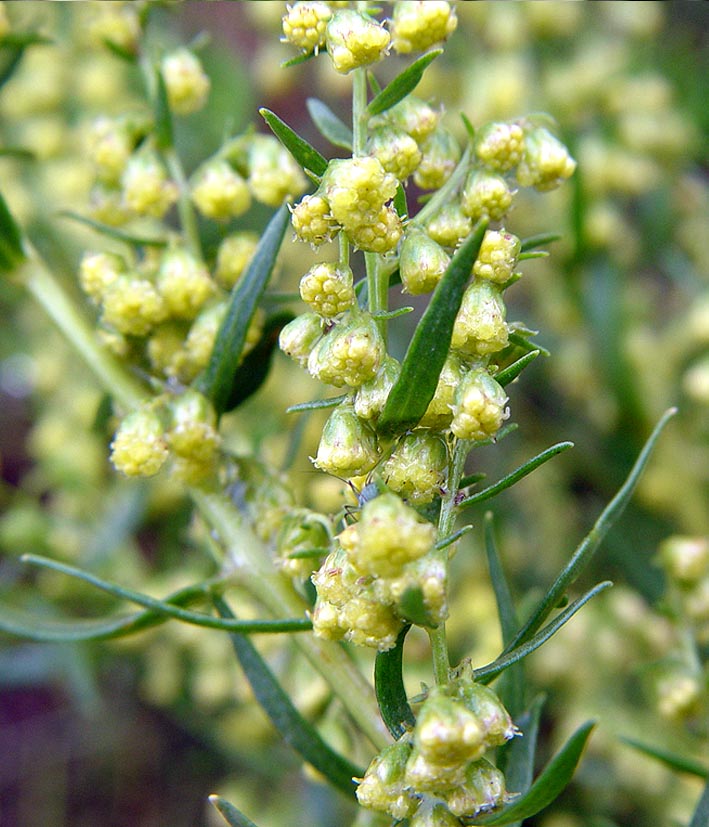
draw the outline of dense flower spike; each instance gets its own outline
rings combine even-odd
[[[158,473],[168,458],[168,449],[162,422],[156,413],[148,409],[139,409],[123,419],[111,444],[111,461],[117,470],[128,476],[150,477]]]
[[[516,172],[517,181],[523,186],[531,186],[541,191],[546,191],[557,188],[561,183],[572,175],[576,167],[576,162],[569,154],[565,145],[553,135],[545,127],[535,127],[525,132],[525,150]]]
[[[461,204],[463,212],[472,219],[486,218],[496,221],[502,219],[509,209],[512,203],[513,194],[506,180],[500,175],[482,170],[472,170],[467,177],[465,185],[461,193]]]
[[[478,158],[486,167],[499,172],[507,172],[517,166],[523,157],[524,145],[524,131],[518,123],[495,122],[484,125],[475,135],[475,151]]]
[[[435,44],[445,40],[455,31],[457,24],[456,14],[452,4],[443,0],[401,0],[394,4],[393,17],[391,26],[392,46],[398,53],[405,54],[414,51],[423,51]]]
[[[473,272],[476,277],[500,284],[507,282],[514,274],[521,249],[521,242],[518,237],[503,230],[499,231],[487,230],[476,261],[473,268]]]
[[[506,406],[508,399],[503,388],[483,369],[475,369],[466,375],[456,391],[451,430],[458,438],[479,441],[494,437],[504,421],[510,415]]]
[[[355,301],[355,296],[352,271],[348,268],[329,263],[322,263],[314,266],[300,279],[299,289],[301,297],[316,313],[326,318],[332,318],[341,314],[352,306]]]
[[[314,463],[320,469],[330,474],[347,478],[362,476],[372,470],[379,460],[379,450],[375,434],[367,424],[358,419],[351,407],[342,405],[334,410],[325,424]]]
[[[448,460],[448,451],[445,441],[433,432],[419,429],[401,438],[394,452],[384,464],[382,468],[382,475],[388,487],[412,504],[423,504],[432,501],[441,491],[445,483]]]
[[[336,72],[346,74],[359,67],[373,64],[382,58],[390,43],[390,35],[380,23],[367,15],[348,9],[340,9],[335,12],[326,27],[326,46]]]
[[[508,328],[506,322],[506,308],[499,288],[489,280],[473,281],[466,290],[454,325],[451,344],[452,348],[469,357],[483,356],[498,352],[508,344]]]
[[[312,376],[327,384],[337,387],[349,386],[357,387],[374,378],[385,355],[385,347],[377,325],[370,315],[360,312],[354,312],[344,317],[341,322],[326,333],[310,355],[308,363],[308,370]]]
[[[325,33],[327,25],[333,13],[327,2],[314,1],[314,2],[302,1],[287,7],[287,12],[282,21],[282,27],[285,41],[291,43],[306,53],[317,52],[325,43]]]
[[[323,195],[317,193],[312,195],[306,195],[292,210],[291,222],[296,236],[301,240],[316,246],[331,240],[340,228],[337,222],[331,214],[329,203]]]

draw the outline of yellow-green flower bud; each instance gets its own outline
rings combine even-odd
[[[449,427],[452,420],[452,408],[456,390],[466,372],[466,366],[460,356],[455,353],[449,353],[442,369],[434,395],[423,417],[419,422],[419,426],[441,431]]]
[[[227,302],[220,302],[202,311],[194,321],[184,342],[184,346],[178,351],[174,355],[167,370],[168,376],[173,376],[184,383],[191,382],[207,365],[212,352],[217,333],[227,309]]]
[[[484,165],[497,172],[506,172],[517,166],[521,160],[524,150],[524,132],[520,124],[505,122],[491,122],[482,127],[475,135],[475,151],[478,158]]]
[[[399,362],[392,357],[386,356],[374,378],[364,383],[358,388],[354,402],[354,410],[358,417],[367,420],[376,420],[383,409],[389,394],[400,373],[401,367]]]
[[[394,3],[393,16],[391,27],[392,46],[399,54],[407,54],[413,51],[424,51],[434,44],[444,41],[455,31],[457,24],[456,14],[450,3],[443,0],[401,0]]]
[[[154,151],[147,149],[132,155],[126,164],[122,177],[123,199],[128,208],[138,214],[161,218],[178,198],[178,190],[176,185],[168,179],[166,169]]]
[[[380,254],[386,254],[395,248],[402,234],[402,223],[397,211],[390,205],[382,207],[372,220],[347,228],[347,234],[351,241],[357,248],[367,252],[374,252]]]
[[[246,181],[232,167],[226,160],[216,159],[203,165],[196,173],[192,180],[190,187],[191,199],[201,214],[208,218],[219,220],[228,220],[247,212],[251,202],[251,195]]]
[[[332,412],[325,424],[314,463],[320,469],[332,475],[347,478],[361,476],[372,470],[379,460],[379,450],[375,433],[367,424],[358,419],[351,407],[342,405]]]
[[[451,347],[468,356],[486,355],[497,352],[506,347],[508,340],[508,330],[506,322],[506,309],[501,293],[497,286],[488,281],[473,281],[466,290],[454,325],[451,343]]]
[[[427,555],[405,565],[401,575],[392,579],[378,578],[373,585],[375,591],[383,601],[398,606],[402,606],[408,592],[416,591],[420,593],[427,618],[427,622],[434,626],[438,625],[446,620],[448,616],[447,574],[445,561],[433,555]]]
[[[464,213],[459,202],[451,202],[444,205],[427,223],[426,230],[431,239],[443,246],[453,248],[463,239],[469,235],[472,229],[471,219]]]
[[[415,746],[407,765],[405,780],[407,786],[419,793],[430,793],[437,794],[441,791],[455,788],[463,782],[465,775],[465,763],[440,764],[432,761]]]
[[[349,316],[326,333],[311,353],[308,362],[308,371],[314,377],[325,383],[338,387],[347,386],[358,387],[375,376],[386,353],[385,345],[375,321],[369,314],[357,311],[356,315]]]
[[[518,262],[521,246],[521,242],[518,237],[503,230],[488,230],[485,235],[476,260],[473,267],[474,276],[500,284],[507,282],[514,274],[514,270]]]
[[[214,292],[215,287],[205,266],[185,249],[175,248],[164,253],[157,276],[157,286],[169,312],[173,317],[189,320],[195,318],[206,301]]]
[[[282,19],[282,27],[285,41],[290,42],[305,53],[313,52],[317,54],[320,48],[325,45],[325,33],[327,25],[332,15],[332,11],[327,2],[312,1],[308,2],[302,0],[287,8],[287,13]]]
[[[450,257],[442,247],[424,232],[414,228],[407,233],[401,246],[399,264],[401,279],[404,291],[414,295],[419,295],[432,291],[441,279],[450,262]]]
[[[683,585],[694,585],[702,578],[709,575],[709,537],[693,537],[676,535],[668,538],[660,545],[659,554],[660,561],[668,576]]]
[[[437,127],[441,117],[441,113],[435,110],[425,101],[410,95],[383,114],[372,118],[369,125],[373,128],[386,124],[401,129],[412,137],[420,145]]]
[[[133,150],[135,141],[130,129],[124,121],[103,116],[95,119],[88,130],[87,137],[87,148],[88,156],[94,167],[98,180],[106,184],[115,185],[119,183],[127,162]]]
[[[333,263],[321,263],[313,266],[300,280],[299,289],[302,300],[307,304],[317,313],[326,318],[332,318],[342,313],[354,305],[356,298],[353,285],[353,275],[350,268]]]
[[[107,287],[102,300],[102,320],[125,335],[146,336],[154,326],[166,318],[167,312],[164,300],[150,281],[129,275],[120,275]]]
[[[329,204],[331,213],[335,220],[348,230],[374,221],[383,205],[395,196],[398,184],[397,179],[385,171],[381,163],[374,157],[365,156],[352,158],[331,160],[322,180],[322,189]]]
[[[469,818],[489,812],[501,806],[506,802],[507,798],[504,774],[483,757],[467,767],[463,784],[451,791],[446,792],[443,796],[450,811],[456,816]]]
[[[540,191],[548,191],[556,188],[574,173],[576,166],[576,162],[570,155],[565,145],[553,135],[545,127],[536,127],[525,133],[525,150],[516,172],[517,181],[523,186],[531,186]]]
[[[434,690],[424,702],[420,710],[414,731],[414,746],[430,763],[448,767],[462,766],[481,757],[485,751],[484,730],[476,716],[458,701],[441,692]]]
[[[418,505],[431,502],[445,484],[448,460],[448,453],[446,444],[442,437],[427,430],[418,429],[402,437],[397,445],[395,450],[383,466],[381,472],[387,486],[412,504]]]
[[[416,560],[430,551],[435,541],[435,527],[393,493],[388,491],[363,505],[358,528],[358,542],[351,552],[350,557],[357,570],[380,577],[389,578],[398,576],[406,563]]]
[[[506,405],[508,399],[503,388],[483,369],[474,369],[464,377],[456,392],[451,429],[454,435],[461,439],[481,441],[494,437],[504,421],[510,415]]]
[[[330,205],[325,197],[317,193],[312,195],[307,195],[292,209],[291,222],[296,236],[301,240],[315,246],[320,245],[331,240],[340,229],[339,225],[330,212]]]
[[[323,334],[323,320],[319,315],[313,312],[300,315],[283,327],[279,335],[279,347],[287,355],[303,367],[307,367],[310,355]]]
[[[325,556],[331,543],[331,531],[329,522],[325,516],[305,508],[291,510],[284,519],[278,534],[276,544],[280,566],[289,576],[302,578],[309,577],[313,570],[313,564],[314,558],[295,558],[291,556],[300,552],[308,552],[321,549],[321,556]]]
[[[422,158],[414,174],[413,179],[417,186],[423,189],[439,189],[448,179],[454,170],[461,156],[460,146],[456,138],[447,130],[439,127],[426,139],[421,144]]]
[[[461,827],[461,822],[448,809],[445,804],[438,802],[423,802],[413,817],[409,817],[409,827]]]
[[[161,66],[170,108],[175,114],[186,115],[199,111],[205,105],[210,89],[210,81],[204,71],[200,61],[195,54],[184,48],[180,48],[168,54],[163,57]]]
[[[254,255],[260,238],[255,232],[247,231],[242,231],[226,236],[218,246],[215,271],[215,279],[224,288],[231,290],[246,269]]]
[[[326,602],[339,609],[355,596],[359,594],[364,587],[364,583],[361,573],[357,572],[351,564],[342,549],[338,548],[328,554],[318,571],[314,573],[311,579],[317,590],[318,599]]]
[[[402,129],[389,126],[384,126],[373,130],[367,144],[367,153],[378,160],[386,172],[393,175],[402,182],[414,172],[422,160],[422,154],[416,141]]]
[[[167,433],[168,444],[176,455],[200,464],[212,463],[219,448],[220,438],[216,428],[216,414],[206,398],[196,391],[189,389],[170,403],[171,426]]]
[[[127,269],[125,261],[118,254],[108,253],[85,253],[80,263],[79,270],[79,282],[85,293],[96,303],[101,301],[108,287],[115,282],[120,275],[124,275]]]
[[[454,684],[454,689],[456,695],[466,707],[470,711],[477,717],[484,730],[484,743],[487,748],[493,748],[501,745],[519,733],[506,709],[494,691],[487,686],[467,680],[462,679]]]
[[[373,64],[382,58],[390,44],[390,35],[379,22],[368,16],[349,9],[342,9],[335,12],[327,24],[326,33],[326,47],[336,71],[344,75],[356,68]]]
[[[346,603],[340,610],[340,622],[346,629],[344,639],[360,646],[375,648],[379,651],[386,651],[394,647],[398,635],[403,625],[391,607],[384,605],[375,599],[363,595],[354,598]]]
[[[395,819],[400,820],[411,817],[419,806],[419,801],[414,792],[406,788],[404,781],[406,765],[411,753],[411,744],[405,741],[399,741],[386,747],[373,759],[359,783],[356,792],[360,805],[369,809],[387,813]]]
[[[473,220],[477,220],[482,217],[495,221],[502,219],[509,209],[512,202],[512,193],[507,182],[501,175],[481,170],[472,170],[468,175],[461,194],[461,204],[463,212]]]
[[[169,456],[162,423],[156,413],[147,409],[141,409],[130,414],[122,420],[111,444],[111,462],[117,470],[126,475],[148,477],[157,474]]]
[[[252,195],[258,202],[277,208],[285,201],[289,201],[302,193],[306,188],[307,182],[302,170],[291,155],[274,136],[257,134],[251,136],[248,141],[247,160],[248,173],[247,182]]]

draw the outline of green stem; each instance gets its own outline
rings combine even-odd
[[[366,69],[362,67],[354,70],[353,77],[352,116],[353,142],[353,157],[358,157],[364,155],[367,135],[367,119],[366,115],[367,99],[367,90]]]
[[[97,341],[95,331],[35,250],[26,244],[28,260],[21,268],[20,277],[26,289],[30,292],[85,361],[107,391],[124,411],[134,410],[147,400],[148,394],[116,358]]]
[[[229,499],[221,492],[193,488],[190,492],[193,500],[209,525],[217,532],[227,553],[224,563],[225,575],[234,577],[255,597],[274,618],[303,616],[308,608],[289,581],[276,571],[261,542],[245,523]],[[293,642],[323,677],[362,731],[379,750],[391,741],[380,716],[373,690],[345,650],[338,644],[304,633],[293,638]]]
[[[442,500],[438,531],[438,542],[449,537],[452,531],[455,518],[455,499],[464,470],[465,461],[470,449],[470,443],[465,440],[456,440],[449,465],[449,470],[446,494]],[[450,676],[450,661],[446,637],[445,622],[428,631],[432,654],[434,678],[437,685],[448,683]],[[446,547],[436,552],[447,565],[450,550]]]
[[[202,252],[197,219],[190,197],[189,186],[180,160],[175,148],[171,146],[164,151],[165,160],[172,178],[177,185],[179,192],[177,206],[181,227],[186,240],[189,251],[197,258],[202,260]]]

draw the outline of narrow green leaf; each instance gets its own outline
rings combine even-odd
[[[298,413],[335,407],[345,400],[349,396],[346,394],[335,397],[319,400],[313,400],[308,402],[300,403],[291,406],[286,409],[286,413]]]
[[[646,755],[660,761],[674,771],[688,773],[704,779],[709,779],[709,769],[706,765],[665,749],[649,745],[627,736],[619,736],[619,740]]]
[[[539,728],[542,709],[545,702],[544,694],[537,696],[528,709],[514,719],[516,725],[522,733],[522,737],[515,737],[498,749],[497,756],[497,766],[504,772],[507,789],[515,793],[525,794],[531,787],[533,781],[535,758]],[[512,823],[518,826],[522,823],[521,819]]]
[[[407,623],[402,629],[393,648],[387,651],[379,652],[376,657],[374,671],[375,692],[382,718],[390,733],[396,740],[414,727],[416,720],[412,710],[408,702],[404,685],[402,670],[404,641],[410,627]]]
[[[397,213],[402,220],[407,219],[409,214],[406,192],[402,184],[399,182],[393,201],[393,205]],[[395,272],[398,277],[398,281],[393,278],[394,274],[390,278],[389,284],[401,283],[401,279],[398,267]]]
[[[174,131],[172,115],[169,105],[167,90],[162,71],[156,70],[155,97],[153,105],[155,124],[154,132],[156,145],[159,150],[164,150],[168,149],[174,145]]]
[[[394,310],[386,311],[379,311],[372,314],[373,319],[383,319],[390,320],[409,313],[413,312],[414,308],[411,306],[404,306]]]
[[[523,644],[510,648],[511,644],[507,647],[499,657],[489,664],[474,670],[475,679],[487,684],[505,670],[533,652],[548,640],[586,604],[589,600],[602,591],[612,586],[612,582],[605,581],[596,585],[581,597],[572,603],[562,612]]]
[[[555,800],[570,782],[595,722],[589,721],[582,725],[570,738],[562,748],[547,765],[528,791],[520,798],[511,803],[500,811],[474,820],[473,825],[503,825],[529,818],[542,810]]]
[[[33,151],[20,147],[2,147],[0,150],[0,157],[9,157],[21,160],[31,161],[37,159],[36,155]]]
[[[209,795],[209,802],[214,806],[230,827],[257,827],[254,823],[234,806],[223,798],[217,795]]]
[[[0,38],[0,48],[10,47],[15,48],[20,47],[25,48],[31,45],[47,45],[55,42],[50,38],[35,32],[31,32],[8,32]]]
[[[453,544],[462,537],[474,529],[472,525],[466,525],[452,534],[439,540],[434,547],[437,550],[445,548]]]
[[[488,476],[484,473],[480,472],[464,476],[460,482],[459,488],[462,489],[475,484],[484,480]]]
[[[367,111],[370,116],[381,114],[397,104],[413,91],[420,81],[425,70],[433,60],[443,53],[443,49],[437,49],[424,54],[411,64],[374,97],[367,107]]]
[[[13,271],[26,257],[24,253],[21,232],[10,211],[2,194],[0,192],[0,273]]]
[[[521,241],[521,252],[524,253],[552,243],[561,239],[562,235],[555,233],[548,233],[544,234],[540,234],[526,238]]]
[[[707,827],[709,824],[709,781],[707,781],[692,818],[689,827]]]
[[[76,619],[70,620],[58,617],[40,617],[12,607],[0,605],[0,631],[19,637],[37,641],[62,642],[74,642],[92,640],[104,640],[127,636],[166,622],[169,618],[166,614],[148,610],[131,614],[101,619]],[[177,606],[183,605],[202,597],[204,593],[204,584],[187,587],[167,597],[164,602]]]
[[[460,113],[461,120],[462,120],[465,128],[468,135],[468,141],[472,144],[475,137],[475,130],[474,126],[468,117],[464,113]]]
[[[570,586],[588,563],[611,527],[621,515],[631,497],[643,470],[662,431],[669,421],[677,412],[677,408],[671,408],[662,416],[639,455],[629,475],[623,485],[601,514],[591,530],[581,542],[570,559],[540,603],[509,645],[509,650],[528,640],[538,630]]]
[[[554,445],[543,451],[497,482],[476,493],[469,496],[460,502],[458,507],[462,507],[483,501],[495,496],[502,491],[510,487],[556,455],[572,447],[574,443],[566,441]]]
[[[439,376],[449,350],[454,321],[460,307],[464,291],[487,228],[487,220],[478,222],[473,231],[455,254],[441,280],[436,287],[429,304],[416,329],[402,364],[401,372],[389,395],[377,425],[379,432],[390,434],[407,430],[415,426],[424,414],[435,392]]]
[[[272,273],[290,216],[287,206],[283,205],[274,213],[261,238],[253,258],[232,292],[227,312],[218,332],[209,363],[203,374],[198,379],[196,385],[198,390],[210,399],[219,416],[226,410],[233,391],[234,377],[238,369],[249,326]]]
[[[306,53],[303,53],[282,62],[281,61],[280,68],[289,68],[293,66],[299,65],[312,59],[316,56],[314,52],[310,52]]]
[[[526,351],[531,352],[538,350],[541,355],[549,356],[550,352],[546,349],[535,343],[531,342],[527,336],[522,334],[522,332],[510,332],[509,337],[509,342]],[[529,331],[525,331],[530,335],[535,335],[535,332]]]
[[[261,108],[259,112],[275,135],[294,158],[305,170],[309,170],[317,176],[322,176],[327,169],[328,161],[314,148],[273,112],[265,108]]]
[[[352,129],[344,123],[324,102],[316,98],[306,98],[306,106],[311,118],[319,131],[328,141],[334,145],[347,150],[351,150],[353,141]]]
[[[258,701],[284,740],[308,762],[337,788],[348,795],[354,798],[355,785],[352,778],[363,776],[363,771],[333,750],[322,738],[317,731],[298,711],[248,637],[242,634],[232,633],[231,638],[236,655]],[[234,616],[226,602],[220,596],[214,596],[214,603],[221,618],[233,620]]]
[[[233,621],[229,622],[203,613],[186,610],[172,604],[103,580],[90,573],[52,559],[30,554],[22,556],[21,561],[34,565],[54,570],[83,581],[103,591],[146,608],[157,614],[182,621],[189,624],[226,631],[237,631],[245,633],[257,633],[262,632],[271,633],[301,631],[306,631],[313,627],[311,622],[304,618],[274,620]],[[202,596],[209,595],[209,584],[202,584]]]
[[[541,354],[540,349],[536,349],[526,353],[509,366],[499,371],[494,377],[498,383],[504,387],[518,377],[525,368]]]
[[[163,247],[167,246],[167,239],[161,238],[137,236],[115,227],[104,224],[91,218],[69,210],[58,212],[59,217],[67,218],[82,224],[109,238],[123,242],[132,245],[150,247]]]
[[[518,261],[532,260],[533,259],[548,258],[550,254],[546,251],[539,250],[535,251],[523,252],[519,254]]]

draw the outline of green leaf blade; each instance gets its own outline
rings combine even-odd
[[[434,394],[442,368],[449,350],[453,327],[472,268],[480,248],[487,226],[487,221],[480,221],[453,257],[416,329],[402,364],[401,372],[388,397],[376,428],[383,434],[401,433],[415,426],[423,416]]]
[[[407,624],[402,629],[393,648],[384,652],[378,652],[375,662],[374,675],[376,697],[383,720],[393,738],[397,740],[415,725],[416,719],[408,702],[405,690],[402,671],[404,640],[411,626]]]
[[[305,169],[320,177],[325,173],[329,162],[314,148],[273,112],[263,107],[259,112],[273,133],[299,164]]]
[[[367,107],[367,111],[370,116],[381,114],[397,104],[413,91],[420,81],[426,68],[442,53],[443,49],[437,49],[424,54],[411,64],[374,97]]]
[[[356,787],[352,778],[362,777],[363,771],[333,750],[322,738],[310,722],[303,718],[247,636],[233,632],[230,636],[237,657],[258,701],[279,733],[289,745],[338,789],[353,798]],[[220,617],[227,619],[235,619],[233,614],[223,598],[215,596],[214,602]]]
[[[499,812],[473,821],[473,825],[503,825],[521,821],[538,813],[555,800],[570,782],[595,723],[590,721],[580,726],[548,764],[526,793],[520,798],[505,807]]]
[[[258,827],[253,822],[232,804],[223,798],[217,795],[209,795],[210,803],[214,806],[230,827]]]
[[[26,259],[23,247],[22,236],[20,229],[14,219],[4,198],[0,192],[0,273],[7,273],[13,270]]]
[[[174,146],[174,128],[172,115],[169,104],[167,89],[164,77],[161,71],[156,70],[155,98],[153,105],[155,124],[155,143],[158,149],[164,151]]]
[[[287,206],[283,205],[273,215],[262,236],[256,251],[246,271],[232,292],[226,315],[219,329],[209,363],[203,374],[197,381],[197,389],[211,401],[218,415],[222,414],[228,407],[233,391],[234,377],[239,366],[249,326],[271,276],[290,216]]]
[[[509,366],[499,371],[494,377],[499,384],[503,387],[515,380],[526,367],[540,355],[541,350],[536,349],[526,353]]]
[[[322,101],[317,98],[306,98],[306,106],[311,118],[319,131],[332,145],[351,151],[353,140],[352,130]]]

